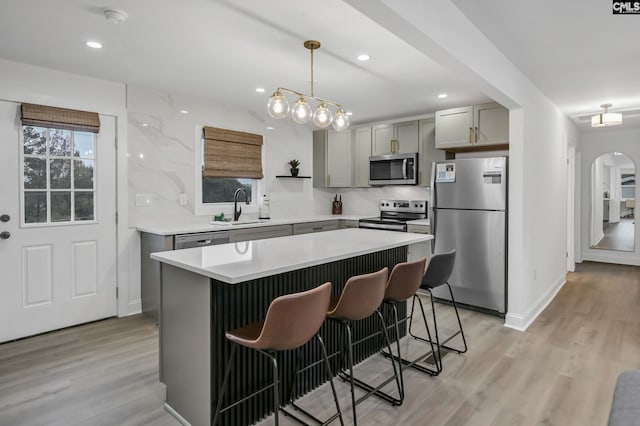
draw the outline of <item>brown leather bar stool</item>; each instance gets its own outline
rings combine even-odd
[[[425,354],[419,358],[425,358],[431,354],[433,355],[435,370],[424,367],[414,363],[412,367],[432,375],[438,375],[443,369],[442,364],[441,347],[461,354],[467,352],[467,345],[462,325],[452,289],[448,282],[454,267],[456,251],[454,250],[433,255],[430,260],[420,286],[421,289],[425,290],[429,293],[432,307],[432,313],[434,325],[435,341],[431,338],[423,305],[421,300],[417,294],[414,298],[411,311],[409,329],[410,335],[415,338],[431,345],[432,351]],[[434,300],[431,290],[442,285],[446,285],[449,291],[459,327],[459,330],[440,342]],[[413,334],[411,329],[412,321],[416,298],[418,300],[427,334],[427,339]],[[445,345],[457,335],[461,335],[463,345],[463,349],[458,349]]]
[[[346,336],[345,349],[342,355],[347,355],[345,360],[349,371],[348,375],[343,373],[342,378],[348,378],[350,382],[354,424],[357,425],[356,405],[374,393],[396,405],[402,404],[403,398],[398,370],[392,358],[392,364],[399,395],[397,399],[379,390],[383,385],[375,387],[355,378],[353,372],[353,345],[361,342],[353,342],[352,335],[352,323],[376,314],[379,320],[381,331],[385,338],[389,352],[391,347],[384,318],[378,309],[384,297],[388,274],[388,268],[385,267],[378,272],[351,277],[347,281],[339,298],[332,299],[330,307],[327,313],[327,318],[336,321],[344,326]],[[356,401],[354,385],[356,385],[364,389],[368,392]]]
[[[399,320],[397,305],[399,303],[405,302],[409,299],[416,296],[416,292],[420,287],[425,272],[426,258],[422,258],[415,261],[399,263],[395,265],[389,277],[383,301],[383,307],[389,307],[393,314],[394,324],[386,328],[394,327],[397,355],[392,355],[395,360],[404,364],[410,364],[410,362],[402,358],[400,346],[400,334],[399,329],[400,323],[405,323],[411,316],[406,316]],[[404,396],[404,386],[402,368],[400,368],[400,379],[402,394],[402,399]],[[389,356],[392,354],[381,351],[383,355]]]
[[[341,412],[332,378],[332,374],[324,342],[318,332],[324,321],[331,297],[331,283],[327,282],[314,289],[303,292],[280,296],[273,300],[269,307],[264,321],[251,324],[225,333],[226,338],[232,343],[231,353],[224,376],[212,425],[216,425],[222,413],[267,389],[272,387],[275,424],[278,425],[279,418],[278,413],[280,409],[278,379],[278,364],[274,352],[295,349],[300,347],[312,339],[315,335],[321,347],[327,374],[330,382],[338,417],[343,425]],[[273,367],[273,383],[250,395],[223,408],[222,404],[228,380],[238,345],[256,350],[270,359]]]

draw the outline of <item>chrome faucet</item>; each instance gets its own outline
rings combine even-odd
[[[246,204],[249,205],[250,203],[249,199],[247,199],[247,196],[244,188],[237,188],[234,194],[234,203],[233,220],[236,221],[238,220],[242,212],[241,206],[240,206],[239,210],[237,205],[238,203],[238,197],[240,193],[242,193]]]

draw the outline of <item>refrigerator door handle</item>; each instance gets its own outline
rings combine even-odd
[[[403,173],[403,179],[406,180],[407,178],[407,169],[408,159],[405,158],[403,161],[402,169]]]
[[[436,211],[437,189],[435,177],[436,177],[436,162],[432,162],[430,181],[431,183],[431,187],[429,201],[430,210],[431,216],[430,214],[431,234],[435,237],[432,241],[431,247],[432,253],[435,253],[436,224]]]

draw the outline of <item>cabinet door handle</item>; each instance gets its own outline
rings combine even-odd
[[[476,126],[474,128],[475,142],[477,145],[478,141],[478,127]]]
[[[318,231],[323,229],[323,227],[321,226],[319,227],[313,227],[312,230],[314,231]]]
[[[472,144],[473,143],[472,140],[473,127],[469,127],[469,131],[468,140],[469,144]]]

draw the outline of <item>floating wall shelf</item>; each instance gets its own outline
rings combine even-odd
[[[302,179],[309,179],[312,177],[310,176],[300,176],[282,175],[276,175],[276,178],[285,178]]]

